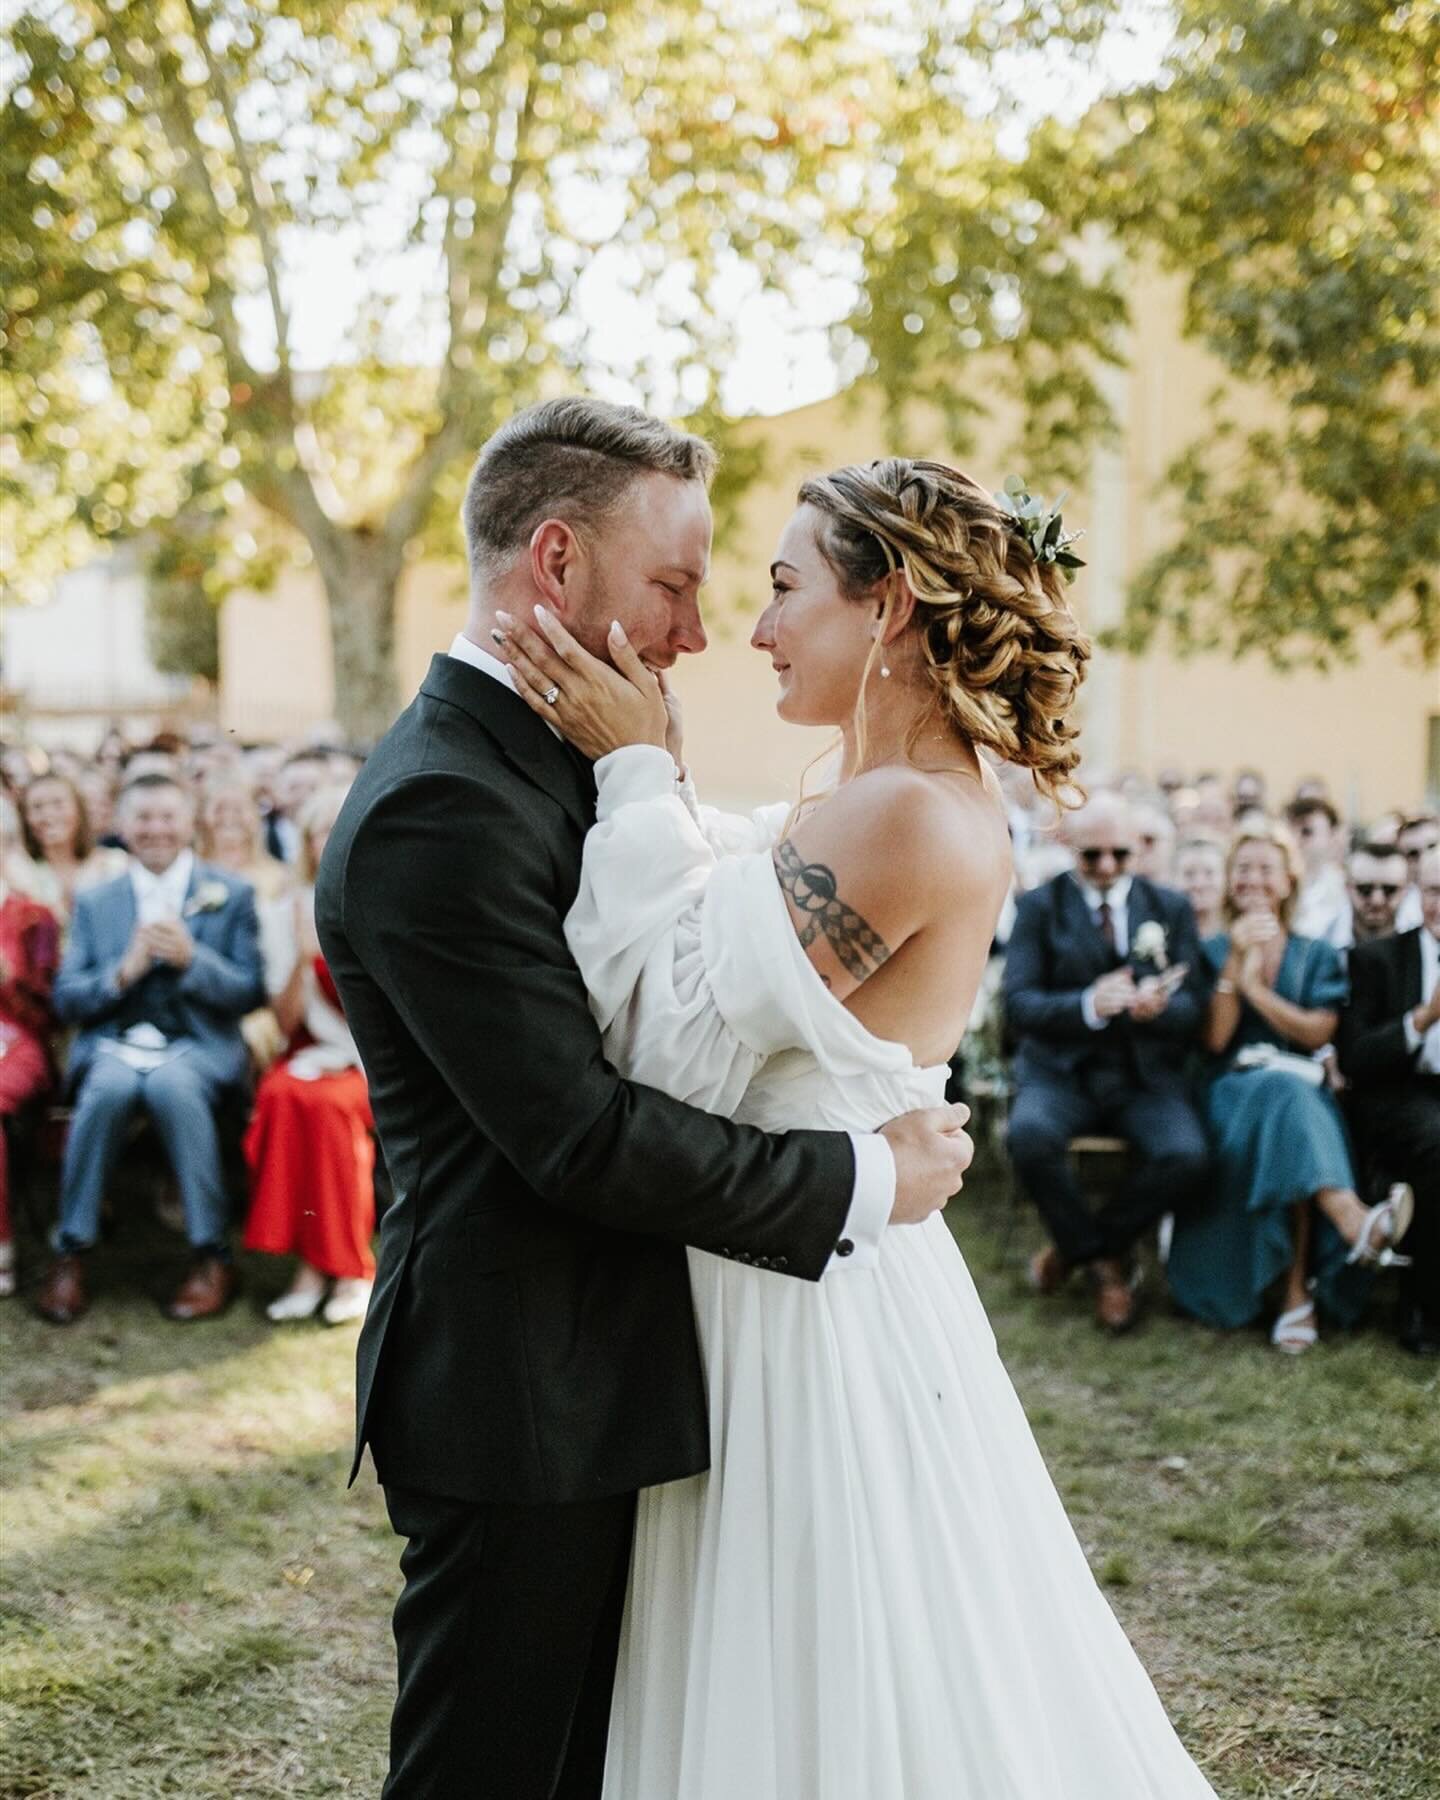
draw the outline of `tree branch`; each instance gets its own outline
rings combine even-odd
[[[517,73],[524,86],[515,113],[515,144],[500,201],[491,212],[475,248],[466,256],[454,228],[454,201],[464,183],[456,179],[457,152],[454,144],[438,185],[448,202],[444,243],[450,335],[437,395],[439,423],[425,441],[380,529],[388,544],[401,548],[420,528],[436,482],[447,463],[464,448],[464,423],[457,404],[465,374],[454,355],[469,298],[477,287],[488,294],[497,283],[521,182],[527,166],[526,151],[533,117],[536,85],[523,59],[517,59],[504,80],[512,93]],[[451,47],[458,45],[462,19],[452,19]]]
[[[279,371],[288,386],[291,378],[288,345],[289,319],[282,297],[278,254],[267,210],[273,198],[267,182],[255,173],[240,131],[224,71],[211,49],[204,21],[200,18],[194,0],[184,0],[191,27],[206,64],[209,80],[222,110],[262,258],[276,332]]]
[[[165,79],[156,83],[131,54],[122,31],[118,28],[106,34],[111,51],[132,82],[148,94],[156,91],[155,104],[167,142],[180,163],[179,182],[197,199],[202,210],[208,214],[215,233],[217,254],[207,270],[206,300],[219,337],[231,386],[244,383],[255,387],[261,380],[243,352],[233,293],[220,271],[220,251],[229,233],[229,223],[210,180],[192,114],[177,88]]]

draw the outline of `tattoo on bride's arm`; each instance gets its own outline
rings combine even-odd
[[[780,885],[805,922],[800,934],[801,945],[807,948],[822,935],[849,974],[861,983],[890,957],[890,949],[860,915],[839,898],[834,870],[822,863],[805,863],[787,838],[774,851],[774,862]]]

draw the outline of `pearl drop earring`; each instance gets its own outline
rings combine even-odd
[[[889,678],[891,674],[888,664],[882,661],[880,672],[882,678]]]

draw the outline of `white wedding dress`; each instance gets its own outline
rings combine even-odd
[[[942,1216],[889,1229],[870,1268],[836,1267],[816,1284],[691,1250],[690,1271],[708,1386],[714,1464],[710,1474],[641,1492],[606,1770],[604,1800],[1214,1800],[1213,1791],[1179,1744],[1149,1680],[1091,1575],[1004,1369],[970,1275]],[[566,928],[614,1062],[624,1074],[706,1109],[775,1131],[804,1127],[866,1130],[943,1098],[946,1068],[917,1069],[904,1047],[876,1039],[828,992],[801,949],[769,859],[784,807],[741,821],[702,811],[677,790],[668,756],[636,746],[598,764],[599,822],[586,841],[582,889]]]

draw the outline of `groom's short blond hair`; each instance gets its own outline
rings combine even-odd
[[[715,450],[703,438],[680,430],[637,408],[584,397],[567,397],[541,403],[516,414],[482,448],[470,476],[461,514],[472,573],[501,567],[527,545],[536,527],[546,518],[561,518],[582,534],[595,531],[617,507],[636,478],[652,471],[709,485],[717,463]]]

